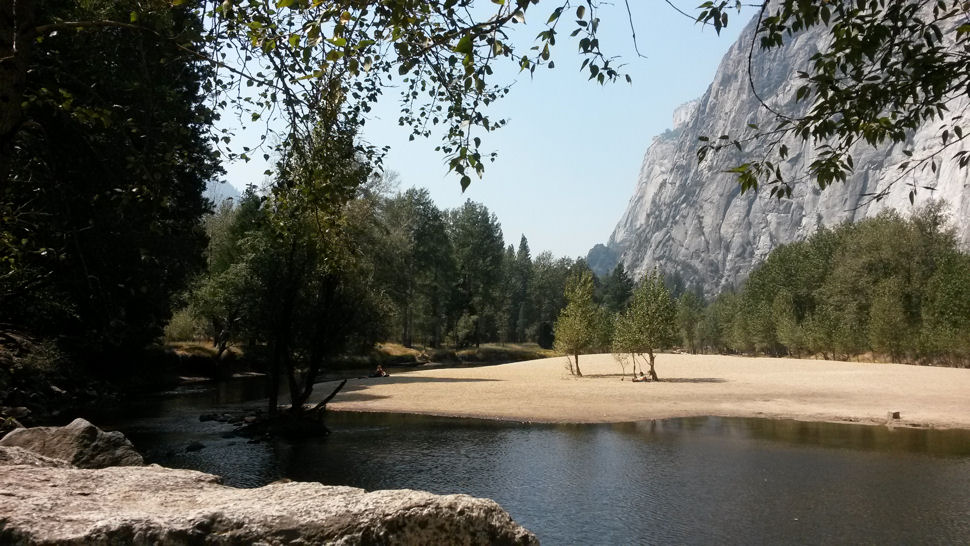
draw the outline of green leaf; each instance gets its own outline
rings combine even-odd
[[[453,50],[458,53],[471,54],[473,49],[473,43],[471,35],[464,35],[459,41],[456,45]]]
[[[399,68],[399,74],[404,75],[408,73],[415,65],[417,61],[410,60],[403,63]]]
[[[552,13],[547,21],[547,25],[552,23],[557,20],[560,16],[562,12],[563,7],[558,7]]]

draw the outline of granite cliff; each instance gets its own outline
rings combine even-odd
[[[846,183],[821,191],[810,179],[795,183],[791,199],[774,200],[766,189],[741,194],[735,176],[723,171],[749,158],[732,149],[699,163],[696,156],[700,136],[739,135],[752,123],[764,127],[773,126],[771,115],[759,103],[748,82],[747,61],[755,24],[753,20],[725,55],[706,94],[682,106],[674,113],[673,128],[654,138],[644,156],[636,188],[605,249],[597,249],[598,257],[613,256],[638,277],[656,266],[668,274],[678,274],[688,286],[700,286],[709,297],[743,280],[755,265],[779,245],[807,238],[819,228],[873,216],[890,207],[906,213],[914,208],[909,193],[915,186],[915,207],[931,200],[945,200],[963,244],[970,239],[970,195],[967,191],[968,169],[960,169],[950,152],[935,171],[927,168],[900,178],[899,164],[907,159],[902,150],[933,150],[940,144],[940,122],[927,122],[904,143],[873,148],[862,144],[854,148],[855,169]],[[751,65],[752,78],[759,95],[776,110],[792,114],[808,105],[795,103],[797,70],[805,70],[826,34],[817,30],[796,34],[785,47],[765,52],[755,47]],[[788,141],[790,152],[785,171],[805,173],[814,153],[810,142]],[[967,107],[966,100],[951,103],[951,113]],[[869,196],[886,190],[885,197],[875,202]],[[613,265],[599,262],[599,270]]]

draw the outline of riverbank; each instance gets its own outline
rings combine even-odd
[[[902,365],[707,355],[660,354],[656,366],[661,382],[633,383],[609,354],[582,356],[579,362],[585,377],[571,377],[562,357],[475,368],[443,368],[397,373],[388,378],[352,379],[327,408],[338,411],[392,412],[554,423],[608,423],[697,416],[746,417],[893,425],[914,427],[970,429],[970,370]],[[320,398],[330,390],[323,384],[315,392]],[[899,419],[891,418],[891,412],[899,412]]]

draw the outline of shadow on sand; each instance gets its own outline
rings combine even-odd
[[[426,383],[451,383],[474,382],[487,382],[502,381],[497,379],[467,378],[469,379],[431,377],[397,376],[392,375],[386,377],[364,378],[356,378],[357,381],[347,383],[337,396],[336,401],[363,401],[383,399],[390,397],[385,395],[367,393],[368,388],[372,386],[391,384]],[[327,391],[330,385],[336,382],[327,381],[315,384],[315,388],[322,392]]]
[[[659,382],[664,383],[726,383],[728,380],[721,378],[662,378],[658,381],[641,381],[644,383],[655,383]],[[582,378],[594,378],[598,379],[607,378],[618,378],[629,382],[633,377],[629,374],[584,374]]]
[[[724,383],[729,382],[725,379],[721,378],[661,378],[659,382],[672,383]]]

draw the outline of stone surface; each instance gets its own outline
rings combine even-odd
[[[709,296],[744,279],[754,266],[777,246],[806,238],[819,228],[873,216],[886,209],[911,210],[910,191],[916,188],[916,206],[934,198],[948,201],[952,220],[964,245],[970,238],[970,193],[966,190],[969,172],[950,159],[961,147],[950,147],[936,170],[927,168],[900,178],[899,164],[908,159],[902,150],[914,149],[914,157],[925,156],[940,146],[940,120],[926,122],[905,144],[870,147],[863,143],[853,149],[855,168],[845,185],[820,191],[812,181],[802,178],[795,184],[792,199],[775,200],[766,189],[741,195],[735,176],[724,172],[744,159],[732,148],[699,164],[695,156],[701,135],[716,139],[724,133],[740,138],[749,123],[773,128],[772,118],[751,91],[747,76],[747,57],[754,30],[753,20],[722,60],[712,84],[703,97],[676,110],[672,129],[655,138],[644,156],[636,190],[608,242],[608,248],[637,278],[656,266],[667,273],[679,273],[687,283],[702,287]],[[785,47],[767,52],[755,47],[751,70],[754,83],[765,102],[780,112],[796,116],[808,103],[795,104],[796,71],[808,69],[811,57],[825,36],[817,30],[797,34]],[[806,165],[814,158],[811,143],[789,140],[790,158],[780,166],[788,176],[807,173]],[[967,110],[967,99],[961,98],[948,104],[952,113]],[[745,159],[756,159],[759,151],[748,144]],[[881,201],[872,201],[869,196],[884,191],[887,195]],[[600,248],[597,257],[609,255]]]
[[[278,483],[255,489],[237,489],[219,485],[219,477],[192,471],[162,468],[155,465],[143,467],[114,467],[96,470],[15,465],[0,466],[0,544],[263,544],[267,545],[288,544],[537,544],[536,536],[514,523],[509,515],[494,501],[461,495],[440,496],[418,491],[402,490],[367,492],[360,489],[299,482]]]
[[[4,447],[0,446],[0,466],[8,465],[24,465],[42,467],[69,468],[73,466],[66,461],[41,455],[20,447]]]
[[[78,418],[65,427],[40,427],[15,429],[6,434],[0,441],[0,446],[21,447],[41,455],[67,461],[80,468],[103,468],[111,466],[135,466],[144,465],[144,460],[121,432],[104,432],[85,420]]]

